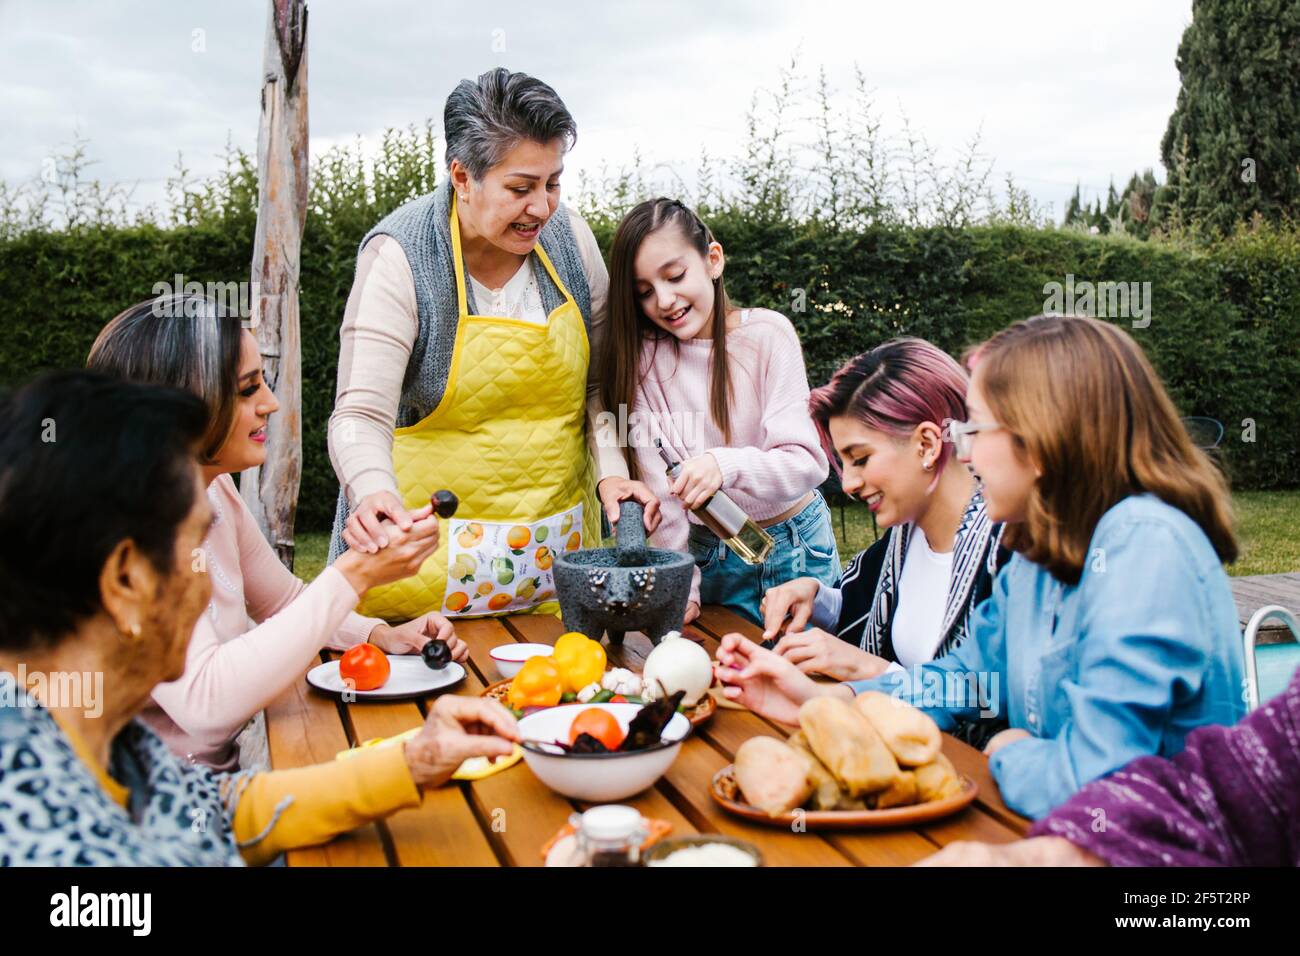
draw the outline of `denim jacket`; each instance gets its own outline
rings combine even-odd
[[[913,670],[850,683],[856,693],[871,689],[893,694],[922,708],[947,731],[961,718],[1001,716],[1033,736],[1002,747],[989,762],[1006,805],[1030,818],[1040,818],[1083,786],[1144,755],[1173,756],[1190,730],[1205,724],[1232,724],[1244,715],[1244,664],[1238,617],[1227,577],[1207,536],[1186,514],[1148,494],[1130,496],[1108,510],[1095,528],[1080,582],[1067,586],[1018,553],[998,576],[991,597],[978,607],[971,638],[949,654]]]

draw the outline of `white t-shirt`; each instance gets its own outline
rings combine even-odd
[[[531,259],[526,257],[520,267],[501,289],[490,289],[471,275],[469,277],[474,294],[474,302],[479,314],[512,318],[544,326],[548,320],[548,315],[544,308]]]
[[[953,552],[939,553],[932,551],[920,526],[913,526],[896,594],[898,602],[893,614],[891,628],[892,643],[898,662],[907,669],[932,661],[942,639],[941,630],[948,596],[953,556]]]

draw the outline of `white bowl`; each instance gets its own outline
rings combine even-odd
[[[605,803],[629,798],[653,785],[671,766],[691,728],[689,720],[680,713],[675,713],[661,735],[662,745],[649,750],[600,754],[569,754],[543,749],[539,745],[526,742],[523,747],[525,761],[536,776],[554,791],[576,800]],[[539,710],[519,720],[519,731],[525,741],[567,741],[573,720],[584,710],[593,708],[611,712],[625,732],[642,705],[625,703],[563,705]]]
[[[527,659],[537,656],[552,656],[554,649],[551,645],[531,643],[512,643],[495,647],[490,650],[490,656],[494,662],[499,673],[506,679],[512,679],[522,667]]]

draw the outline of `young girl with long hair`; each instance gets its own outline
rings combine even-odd
[[[723,604],[757,622],[764,592],[799,575],[834,584],[841,571],[827,505],[817,489],[828,473],[828,463],[807,410],[809,391],[798,336],[787,317],[767,309],[734,309],[724,291],[724,250],[698,216],[679,201],[661,198],[640,203],[620,223],[612,247],[609,316],[603,364],[605,408],[626,411],[634,440],[625,450],[631,480],[642,480],[661,501],[663,518],[653,540],[661,548],[691,551],[697,562],[686,620],[698,615],[701,602]],[[751,566],[737,556],[693,514],[721,489],[775,540],[764,563]],[[670,483],[654,439],[684,467]]]

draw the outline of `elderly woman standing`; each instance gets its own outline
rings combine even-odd
[[[601,539],[596,484],[612,522],[620,499],[632,496],[645,503],[647,528],[657,525],[657,502],[644,485],[630,481],[615,442],[596,436],[599,373],[592,363],[604,330],[609,277],[588,224],[559,202],[564,156],[576,136],[575,122],[553,88],[532,77],[498,68],[456,86],[443,111],[448,177],[439,188],[395,210],[364,237],[342,327],[336,405],[329,427],[330,454],[341,483],[330,560],[347,548],[374,551],[386,545],[380,522],[387,517],[405,531],[413,510],[441,487],[457,493],[461,507],[436,552],[415,577],[368,592],[363,613],[400,621],[431,610],[463,616],[554,608],[550,568],[553,552],[595,545]]]
[[[352,759],[279,772],[224,774],[186,763],[138,719],[158,684],[181,677],[191,636],[212,592],[211,578],[193,561],[215,517],[196,458],[209,420],[201,398],[169,388],[124,382],[85,371],[46,376],[0,406],[0,865],[222,865],[267,862],[288,848],[312,845],[421,801],[421,788],[442,784],[467,757],[506,755],[519,735],[512,716],[499,705],[476,698],[442,697],[434,704],[422,732],[399,746],[369,748]]]

